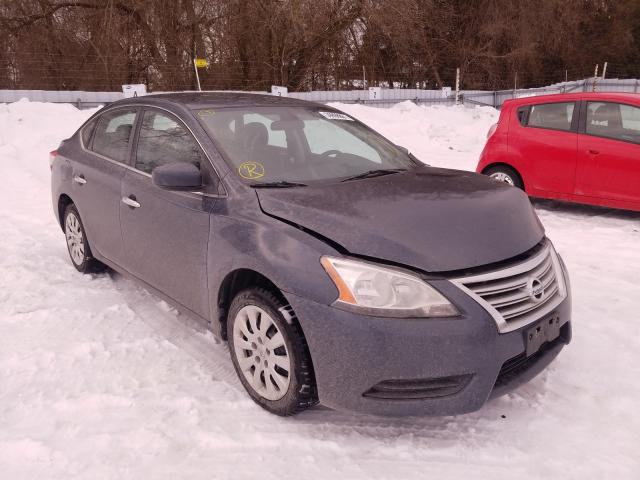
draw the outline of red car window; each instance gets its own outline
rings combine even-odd
[[[527,125],[531,127],[546,128],[556,130],[570,131],[571,129],[575,102],[567,102],[565,103],[556,103],[532,105],[529,115]]]
[[[640,143],[640,108],[624,104],[609,102],[587,102],[586,134],[610,138],[635,143]]]

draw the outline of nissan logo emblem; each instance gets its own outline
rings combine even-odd
[[[532,301],[539,302],[544,298],[545,290],[543,285],[541,281],[537,278],[530,278],[527,283],[527,291]]]

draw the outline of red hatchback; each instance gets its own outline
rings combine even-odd
[[[476,171],[524,189],[530,196],[554,199],[640,211],[640,95],[625,93],[577,93],[549,95],[505,101],[497,124],[491,127],[485,147],[481,155]]]

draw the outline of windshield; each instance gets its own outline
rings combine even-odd
[[[343,179],[365,175],[370,172],[381,174],[410,168],[416,165],[408,154],[358,121],[345,114],[326,109],[310,107],[244,107],[197,110],[196,114],[232,166],[236,174],[250,184],[303,184]]]

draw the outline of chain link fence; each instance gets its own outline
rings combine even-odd
[[[591,77],[586,79],[559,83],[540,88],[503,90],[484,92],[462,92],[462,101],[466,104],[487,106],[491,106],[495,108],[500,108],[505,101],[511,99],[516,98],[563,93],[595,92],[617,92],[636,93],[640,92],[640,80],[636,79],[609,79],[595,78]]]
[[[594,77],[581,80],[559,83],[540,88],[487,91],[475,90],[461,90],[459,94],[460,102],[467,105],[476,105],[500,108],[506,100],[530,96],[577,92],[589,92],[594,91],[601,92],[617,92],[640,93],[640,79],[603,79]],[[455,104],[455,92],[448,88],[439,90],[405,89],[347,90],[299,92],[288,92],[289,97],[322,103],[338,102],[347,103],[356,103],[378,107],[389,107],[401,102],[410,101],[419,104]],[[79,108],[91,108],[113,102],[124,98],[123,92],[57,91],[35,90],[0,90],[0,103],[12,103],[24,98],[34,102],[65,103],[73,104]],[[250,92],[266,94],[268,92]]]

